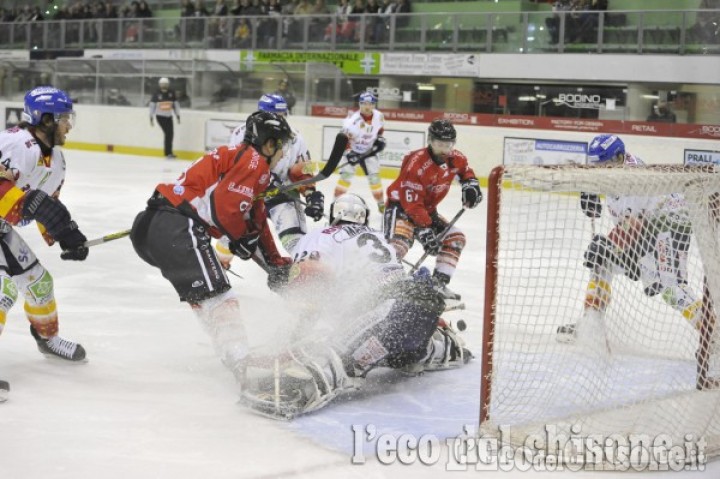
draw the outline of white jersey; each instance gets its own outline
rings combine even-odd
[[[0,163],[5,170],[10,171],[17,187],[24,191],[31,190],[41,190],[50,195],[57,195],[64,182],[66,165],[62,150],[58,147],[54,147],[49,155],[45,156],[36,140],[29,131],[16,127],[0,132]]]
[[[618,224],[628,217],[633,216],[643,216],[650,219],[654,217],[667,216],[672,216],[675,221],[685,222],[689,221],[687,217],[686,204],[683,195],[676,193],[658,196],[608,196],[606,199],[608,210],[614,222]],[[625,159],[624,165],[629,166],[644,166],[645,164],[641,159],[627,152]]]
[[[310,154],[305,140],[297,129],[292,128],[294,137],[289,147],[287,152],[275,166],[271,171],[285,184],[289,181],[289,172],[293,165],[297,163],[310,161]],[[229,146],[236,146],[243,142],[246,128],[244,123],[233,130],[229,140]]]
[[[362,154],[370,150],[379,136],[382,136],[384,129],[384,114],[375,108],[371,119],[367,119],[361,115],[360,111],[356,111],[348,116],[343,123],[342,132],[349,137],[349,141],[350,149],[357,153]]]
[[[335,283],[365,285],[369,283],[389,283],[404,276],[404,271],[398,259],[394,248],[389,244],[381,233],[363,225],[353,224],[343,224],[313,230],[304,235],[299,241],[295,249],[294,263],[317,260],[330,272]]]

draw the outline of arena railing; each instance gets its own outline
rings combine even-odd
[[[720,10],[658,10],[654,11],[570,12],[436,13],[377,15],[369,14],[342,16],[337,15],[220,17],[136,18],[47,21],[32,23],[0,23],[0,49],[51,50],[154,48],[196,49],[200,48],[288,50],[345,50],[537,53],[587,52],[606,53],[720,54]]]

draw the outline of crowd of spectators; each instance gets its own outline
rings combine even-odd
[[[85,41],[95,42],[100,40],[107,41],[120,41],[132,42],[137,40],[141,28],[150,29],[154,27],[150,21],[139,22],[135,19],[149,19],[153,17],[152,10],[146,0],[134,0],[118,8],[110,0],[89,2],[77,1],[61,6],[49,5],[44,11],[38,6],[28,6],[13,8],[0,8],[0,21],[18,24],[18,25],[29,24],[34,36],[35,31],[39,31],[39,22],[51,20],[71,20],[66,23],[65,34],[66,42],[74,42],[79,40],[81,32]],[[25,29],[20,28],[15,31],[13,41],[25,41]],[[3,28],[4,34],[0,33],[0,43],[9,39],[9,31]],[[60,30],[58,24],[51,24],[52,34]],[[119,19],[119,22],[100,22],[106,19]],[[74,20],[86,20],[86,22],[71,22]],[[120,31],[122,38],[117,38]]]
[[[279,37],[290,42],[303,41],[305,24],[309,20],[307,35],[310,41],[328,41],[332,35],[333,25],[339,42],[355,42],[360,40],[362,15],[366,20],[363,39],[371,44],[387,41],[391,15],[411,13],[410,0],[338,0],[337,6],[328,7],[324,0],[215,0],[214,4],[199,0],[181,0],[180,21],[174,29],[174,35],[193,41],[208,40],[213,47],[250,47],[253,30],[257,31],[259,47],[275,46]],[[42,28],[39,22],[50,20],[69,20],[65,26],[65,43],[77,42],[82,38],[86,42],[135,42],[141,39],[153,41],[156,28],[151,8],[146,0],[134,0],[119,7],[111,0],[76,0],[66,5],[28,6],[13,8],[0,8],[0,22],[9,22],[21,25],[30,24],[33,38]],[[0,42],[20,42],[26,40],[26,28],[15,28],[11,39],[9,30],[0,34]],[[402,28],[409,24],[408,15],[398,15],[395,26]],[[57,30],[61,30],[56,22],[50,28]],[[117,21],[101,22],[108,19]],[[144,19],[141,23],[134,19]],[[307,17],[300,21],[299,16]]]

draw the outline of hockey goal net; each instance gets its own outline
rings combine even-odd
[[[720,373],[714,365],[720,327],[714,329],[715,305],[720,297],[720,174],[710,167],[653,166],[641,167],[592,167],[574,165],[553,167],[506,166],[494,169],[489,179],[486,280],[480,424],[483,436],[501,433],[503,444],[528,446],[528,437],[535,437],[530,447],[553,448],[537,438],[548,438],[548,430],[564,435],[607,437],[638,435],[669,438],[675,445],[704,439],[707,458],[720,453]],[[696,300],[692,319],[686,304],[679,304],[671,289],[646,290],[647,274],[638,280],[617,272],[605,283],[601,322],[583,330],[586,334],[562,335],[585,321],[592,284],[592,268],[585,264],[587,248],[598,235],[608,237],[617,224],[607,212],[607,199],[629,197],[667,199],[667,194],[684,200],[684,206],[667,215],[655,215],[653,234],[645,234],[646,270],[661,263],[657,258],[668,251],[653,251],[653,242],[681,215],[687,247],[677,250],[678,283]],[[591,220],[580,208],[580,192],[597,193],[604,208],[600,216]]]

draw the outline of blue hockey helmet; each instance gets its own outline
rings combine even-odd
[[[265,94],[259,99],[258,104],[258,110],[273,113],[284,115],[288,113],[288,108],[287,103],[284,97],[278,94]]]
[[[56,123],[64,115],[72,122],[75,114],[72,102],[67,93],[63,91],[50,86],[40,86],[28,92],[24,98],[24,110],[22,114],[22,120],[33,126],[39,125],[44,114],[52,114]]]
[[[622,140],[616,135],[603,134],[598,136],[597,136],[590,142],[588,151],[589,163],[594,164],[603,163],[614,159],[619,155],[625,155],[625,146]]]
[[[367,91],[362,93],[359,96],[358,103],[368,103],[377,104],[378,101],[376,96],[371,92]]]

